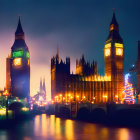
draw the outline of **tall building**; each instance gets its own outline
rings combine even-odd
[[[11,88],[11,92],[12,96],[15,96],[21,98],[29,98],[30,94],[30,56],[28,47],[25,42],[25,35],[22,28],[20,19],[19,17],[18,25],[15,34],[15,40],[13,45],[11,48],[11,57],[10,55],[7,59],[7,68],[6,87],[9,88],[9,87]]]
[[[137,79],[137,94],[140,94],[140,41],[138,41],[138,55],[136,65]]]
[[[64,62],[59,58],[59,54],[57,52],[57,55],[51,59],[51,91],[52,99],[57,101],[59,97],[59,99],[67,101],[78,100],[86,100],[91,101],[95,103],[117,102],[122,100],[123,86],[123,74],[124,52],[124,48],[123,41],[119,33],[119,26],[116,20],[115,13],[113,13],[113,17],[110,26],[109,35],[105,43],[104,51],[105,69],[105,76],[102,76],[98,74],[97,69],[97,64],[94,60],[92,64],[91,64],[85,61],[84,55],[80,60],[76,60],[76,74],[70,74],[70,58],[66,58],[66,62]]]
[[[120,99],[122,99],[122,95],[124,78],[123,72],[124,68],[124,47],[123,40],[120,35],[119,32],[119,24],[117,22],[115,15],[115,13],[113,13],[113,17],[111,22],[110,25],[109,31],[109,35],[105,43],[104,51],[105,69],[105,76],[109,76],[111,77],[112,85],[112,91],[110,96],[109,99],[114,100],[116,96],[117,97]],[[113,93],[113,89],[117,89],[114,91]]]
[[[130,69],[131,72],[136,72],[137,79],[137,83],[136,92],[138,94],[140,94],[140,41],[138,41],[138,48],[137,61],[136,59],[135,65],[133,65]]]
[[[6,59],[6,89],[8,93],[11,93],[11,78],[10,65],[11,56],[8,56]]]
[[[45,78],[43,78],[43,82],[41,78],[40,83],[40,89],[39,96],[40,96],[44,99],[42,100],[46,100],[46,91]]]

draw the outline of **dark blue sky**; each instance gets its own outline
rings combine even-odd
[[[50,60],[52,56],[56,53],[57,44],[59,44],[60,54],[62,58],[69,56],[71,57],[71,63],[72,67],[71,70],[75,71],[75,60],[83,54],[85,54],[86,59],[90,61],[95,60],[98,62],[98,69],[101,74],[105,73],[104,72],[104,44],[109,32],[109,24],[110,24],[113,12],[112,8],[116,8],[116,17],[118,22],[120,26],[120,34],[124,40],[125,52],[125,72],[127,72],[129,67],[136,61],[137,53],[137,42],[140,38],[140,1],[136,0],[132,1],[133,0],[0,0],[0,45],[0,49],[5,51],[1,53],[9,54],[14,38],[14,33],[17,25],[18,15],[20,14],[22,15],[21,20],[26,37],[26,42],[29,47],[31,55],[31,61],[33,66],[37,65],[46,66],[49,72],[50,68]]]

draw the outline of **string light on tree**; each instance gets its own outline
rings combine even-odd
[[[124,94],[124,102],[130,104],[134,104],[135,103],[135,99],[133,93],[134,93],[133,90],[132,84],[128,82],[128,78],[130,75],[131,74],[126,74],[125,77],[125,81]]]

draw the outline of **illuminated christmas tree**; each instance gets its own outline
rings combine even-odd
[[[133,90],[132,84],[128,82],[128,77],[131,75],[127,74],[125,76],[125,81],[124,94],[124,102],[130,104],[134,104],[135,101],[133,93],[134,93]]]

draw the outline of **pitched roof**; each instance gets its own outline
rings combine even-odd
[[[24,34],[21,23],[20,18],[19,16],[19,19],[18,24],[15,34],[20,34],[18,33],[23,34]]]
[[[110,24],[111,26],[111,24],[118,25],[118,23],[116,19],[115,12],[113,12],[113,15],[112,20]]]

